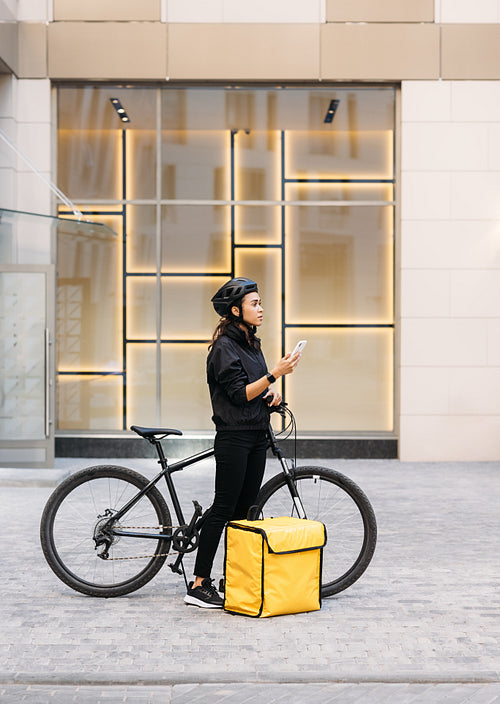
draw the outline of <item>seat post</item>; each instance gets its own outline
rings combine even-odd
[[[168,467],[168,462],[166,458],[161,444],[161,441],[153,437],[149,440],[155,447],[157,454],[159,458],[159,463],[164,471]]]
[[[164,472],[164,476],[172,503],[180,526],[185,525],[185,520],[179,500],[171,475],[168,465],[168,461],[164,454],[160,439],[152,437],[148,440],[155,446],[159,458],[159,462]]]

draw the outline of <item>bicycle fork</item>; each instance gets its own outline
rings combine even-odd
[[[307,518],[305,510],[297,489],[294,479],[293,469],[290,469],[286,458],[277,443],[272,429],[270,425],[268,435],[272,452],[278,459],[281,465],[286,482],[299,518],[303,519]]]
[[[302,519],[306,519],[307,518],[305,510],[300,497],[297,490],[296,484],[293,477],[293,473],[288,466],[287,460],[283,457],[279,457],[280,462],[282,466],[285,479],[293,501],[298,517]]]

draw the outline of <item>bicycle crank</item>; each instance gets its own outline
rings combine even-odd
[[[198,547],[199,539],[199,531],[193,527],[186,525],[178,527],[174,532],[172,538],[172,547],[175,552],[184,553],[193,552]]]

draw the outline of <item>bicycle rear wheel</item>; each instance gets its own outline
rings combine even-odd
[[[323,551],[322,596],[330,596],[346,589],[359,579],[370,563],[375,549],[377,533],[376,518],[368,498],[352,480],[338,472],[320,467],[301,467],[294,471],[295,483],[308,519],[321,521],[325,524],[327,532],[327,543]],[[264,517],[279,516],[296,516],[297,512],[283,473],[274,477],[261,488],[256,504],[258,508],[255,513]]]
[[[41,544],[47,562],[57,576],[66,584],[77,591],[91,596],[110,597],[120,596],[135,591],[151,580],[163,565],[171,543],[170,539],[118,536],[113,534],[113,529],[154,534],[171,534],[171,524],[170,513],[163,497],[157,488],[153,487],[116,522],[106,532],[110,542],[108,546],[108,560],[98,556],[103,552],[103,546],[97,546],[94,537],[99,535],[103,526],[142,489],[149,483],[147,479],[133,470],[114,466],[97,466],[82,470],[72,475],[59,485],[50,497],[42,516],[40,530]]]

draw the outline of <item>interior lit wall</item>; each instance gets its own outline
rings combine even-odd
[[[58,172],[60,186],[90,218],[104,220],[122,237],[125,246],[63,240],[58,251],[58,323],[59,347],[58,426],[60,430],[125,429],[133,423],[176,425],[186,430],[212,429],[205,373],[207,345],[217,321],[209,300],[220,285],[235,274],[258,280],[266,317],[261,334],[270,367],[302,337],[310,341],[297,374],[281,382],[284,394],[295,410],[301,431],[392,433],[394,426],[394,274],[395,92],[394,88],[281,89],[171,89],[67,86],[59,88],[59,129]],[[122,123],[110,99],[119,99],[129,121]],[[340,101],[329,117],[333,99]]]

